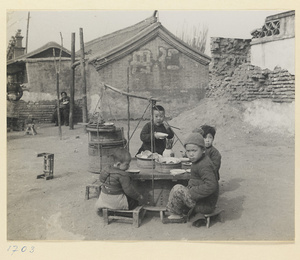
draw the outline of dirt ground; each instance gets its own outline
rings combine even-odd
[[[190,227],[186,224],[162,224],[158,214],[154,213],[147,213],[140,227],[136,228],[129,224],[115,222],[105,226],[102,218],[95,213],[94,206],[96,199],[85,200],[85,187],[96,180],[99,175],[88,172],[89,161],[88,148],[88,139],[82,125],[75,125],[75,130],[69,130],[69,127],[62,126],[62,141],[58,135],[58,127],[36,124],[37,136],[24,135],[24,132],[7,132],[7,240],[188,240],[213,241],[293,241],[295,232],[294,217],[295,192],[294,185],[294,133],[287,133],[286,126],[275,125],[264,128],[262,123],[254,125],[256,119],[249,120],[249,109],[255,108],[239,103],[230,103],[223,100],[208,99],[200,102],[199,106],[183,113],[168,123],[181,129],[175,131],[181,140],[197,126],[207,122],[217,127],[215,145],[222,154],[222,163],[220,173],[220,197],[217,206],[224,209],[225,223],[214,222],[210,228],[200,227]],[[36,155],[43,152],[54,153],[54,179],[48,181],[35,178],[43,171],[43,158]],[[129,146],[133,156],[140,145],[139,136],[140,129],[146,122],[142,122]],[[182,148],[178,141],[174,148],[176,155]],[[126,122],[115,122],[119,126],[124,126],[126,131]],[[266,114],[265,122],[272,119],[271,114]],[[138,122],[134,121],[130,123],[132,130]]]

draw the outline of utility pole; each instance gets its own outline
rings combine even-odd
[[[31,12],[28,12],[27,25],[26,37],[26,41],[25,54],[27,54],[28,50],[28,41],[29,27],[30,13]]]

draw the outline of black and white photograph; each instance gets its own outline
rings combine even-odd
[[[145,10],[6,10],[6,241],[26,241],[26,248],[20,244],[17,253],[12,243],[6,249],[8,254],[33,254],[37,247],[27,241],[71,241],[130,241],[154,242],[159,241],[216,242],[295,243],[295,13],[295,9],[223,10],[171,10],[154,8]]]

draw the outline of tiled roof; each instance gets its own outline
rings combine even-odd
[[[60,50],[61,47],[62,46],[55,42],[48,42],[48,43],[37,49],[33,51],[18,57],[14,59],[8,61],[7,64],[11,64],[18,61],[24,61],[27,59],[34,58],[43,52],[44,52],[50,49],[52,54],[52,50],[53,48],[57,50],[58,49]],[[71,52],[67,49],[63,47],[62,50],[63,56],[66,57],[71,57]],[[57,51],[56,52],[57,54]]]
[[[158,36],[172,46],[191,58],[202,64],[206,65],[211,61],[210,57],[194,49],[174,35],[158,22],[156,17],[152,16],[151,17],[134,25],[96,39],[85,44],[84,48],[88,62],[94,64],[97,70],[105,66],[109,63],[121,58],[146,44],[148,42]],[[79,65],[77,61],[74,66]],[[76,53],[79,54],[80,50]]]
[[[84,44],[84,48],[85,52],[89,55],[99,54],[100,53],[104,53],[112,49],[121,43],[126,41],[145,29],[157,22],[157,18],[152,16],[132,26],[119,30],[107,35],[98,38]],[[80,49],[78,52],[77,50],[77,55],[81,54],[80,53]]]

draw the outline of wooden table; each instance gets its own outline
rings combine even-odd
[[[188,173],[186,173],[174,176],[168,173],[162,173],[158,172],[154,169],[146,169],[138,168],[136,164],[136,160],[132,159],[130,169],[139,169],[141,173],[137,174],[132,174],[131,176],[134,181],[137,188],[142,195],[143,193],[144,199],[143,204],[154,206],[163,207],[167,204],[170,191],[175,184],[181,184],[186,186],[191,175]]]

